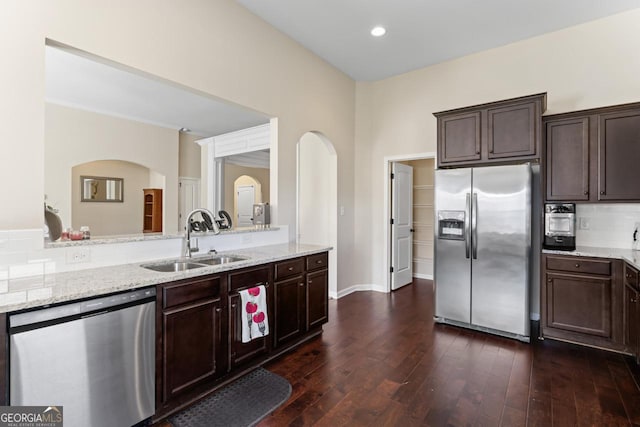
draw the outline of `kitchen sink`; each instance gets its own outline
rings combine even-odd
[[[222,256],[217,256],[210,258],[202,259],[198,259],[197,262],[201,264],[214,265],[218,265],[241,261],[249,259],[245,257],[233,256],[220,255]]]
[[[150,264],[142,265],[143,268],[149,269],[154,271],[163,272],[179,272],[197,268],[202,268],[206,266],[198,263],[191,262],[179,261],[172,261],[170,262],[154,264]]]
[[[190,261],[172,261],[161,263],[145,264],[140,267],[159,272],[178,272],[218,265],[231,263],[248,259],[247,257],[234,256],[230,255],[220,255],[208,258],[202,258]]]

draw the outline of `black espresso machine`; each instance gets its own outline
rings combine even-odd
[[[543,244],[544,249],[563,250],[570,251],[575,250],[575,235],[576,211],[574,203],[549,203],[545,205],[545,232]]]

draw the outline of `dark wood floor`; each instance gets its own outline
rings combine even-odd
[[[294,388],[291,398],[279,409],[260,423],[260,427],[313,425],[324,426],[384,425],[395,426],[499,426],[597,426],[640,425],[640,393],[629,370],[625,356],[548,340],[529,344],[443,325],[433,325],[433,287],[430,281],[417,280],[412,284],[389,295],[375,292],[358,292],[330,303],[330,322],[325,326],[323,335],[265,367],[288,379]]]

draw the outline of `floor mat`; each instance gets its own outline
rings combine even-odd
[[[253,426],[276,409],[289,398],[292,389],[290,383],[285,379],[262,368],[258,368],[217,391],[208,397],[168,419],[174,427],[242,427]]]

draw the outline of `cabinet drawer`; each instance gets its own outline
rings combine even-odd
[[[546,267],[547,270],[554,270],[561,271],[603,275],[611,275],[611,260],[600,260],[586,259],[579,257],[561,257],[547,256]]]
[[[163,289],[163,308],[167,308],[189,303],[204,299],[220,298],[221,284],[222,280],[220,276],[215,277],[191,282],[165,286]]]
[[[237,272],[229,273],[229,291],[236,291],[255,286],[262,285],[268,285],[270,278],[270,266],[266,266],[262,267],[242,270]]]
[[[624,279],[625,283],[635,289],[639,288],[638,287],[638,270],[637,270],[629,265],[630,264],[625,263],[624,266]]]
[[[322,253],[309,256],[306,257],[306,267],[307,271],[311,271],[326,268],[328,267],[328,253],[324,252],[326,253]]]
[[[274,280],[277,281],[289,277],[293,276],[300,275],[304,272],[304,258],[296,258],[296,259],[279,262],[275,263],[275,275]]]

